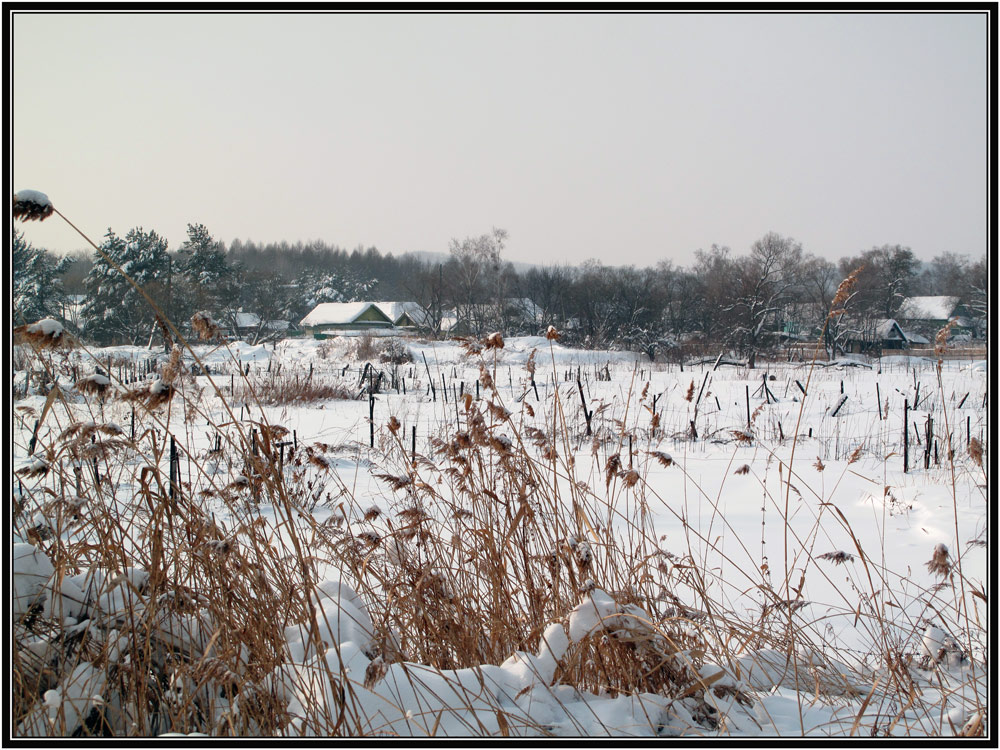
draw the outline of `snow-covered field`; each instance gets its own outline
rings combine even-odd
[[[660,365],[626,353],[570,350],[542,337],[524,337],[470,355],[458,342],[406,341],[414,361],[396,365],[356,360],[357,339],[288,340],[275,345],[195,346],[179,366],[140,347],[23,355],[36,372],[15,374],[14,443],[13,610],[17,668],[38,677],[20,696],[17,734],[124,733],[454,735],[950,735],[988,730],[988,366],[981,363],[925,360],[900,357],[834,363],[759,363],[757,368]],[[304,403],[267,397],[322,383],[350,397]],[[144,698],[126,676],[141,654],[161,671]],[[49,398],[37,387],[43,362],[59,377],[60,395]],[[97,366],[113,381],[103,393],[76,385]],[[904,404],[908,428],[908,471],[904,472]],[[149,400],[152,385],[173,398]],[[282,622],[243,622],[270,613]]]

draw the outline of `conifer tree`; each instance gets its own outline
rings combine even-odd
[[[98,253],[93,267],[85,280],[88,296],[84,314],[89,335],[102,344],[118,341],[139,342],[142,338],[151,334],[156,321],[156,314],[147,301],[114,266]],[[112,260],[168,315],[172,281],[167,242],[153,231],[146,232],[141,227],[131,229],[123,240],[109,228],[101,249]]]
[[[227,262],[223,243],[214,239],[204,224],[188,224],[187,231],[188,237],[180,249],[180,272],[184,281],[184,289],[183,300],[176,300],[178,308],[185,306],[185,313],[204,310],[218,314],[226,298],[232,292],[230,288],[233,276],[232,270]],[[175,293],[175,297],[182,297]]]
[[[67,258],[59,260],[43,249],[32,246],[25,238],[23,233],[15,229],[12,241],[12,261],[13,277],[12,292],[13,314],[12,322],[15,326],[30,323],[49,316],[64,322],[62,312],[66,298],[59,277],[73,261]]]

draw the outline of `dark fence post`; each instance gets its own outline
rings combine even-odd
[[[170,438],[169,459],[169,496],[171,500],[175,499],[176,493],[176,487],[177,479],[175,467],[176,457],[176,446],[174,438],[172,434]]]
[[[903,455],[904,473],[908,472],[908,449],[909,445],[908,430],[908,415],[909,407],[908,400],[904,398],[904,402],[903,449]]]
[[[924,466],[925,469],[929,469],[933,438],[933,419],[929,414],[925,426],[925,443]]]
[[[586,435],[591,437],[591,418],[592,414],[588,410],[581,382],[579,377],[577,377],[577,382],[582,404],[582,406],[586,422]]]
[[[35,422],[31,438],[29,442],[28,451],[29,456],[33,454],[36,446],[38,429],[39,429],[40,419],[36,419]]]

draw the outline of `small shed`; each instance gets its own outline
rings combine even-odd
[[[867,322],[850,333],[846,338],[845,349],[846,353],[855,353],[878,354],[885,350],[900,350],[908,347],[908,338],[895,319],[877,319]]]
[[[261,323],[261,319],[257,314],[250,312],[245,312],[241,311],[233,314],[232,319],[232,324],[238,334],[243,334],[257,329]]]
[[[355,302],[351,303],[320,303],[300,321],[300,325],[308,335],[320,334],[330,331],[383,329],[393,327],[393,321],[373,302]]]

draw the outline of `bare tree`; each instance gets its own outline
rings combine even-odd
[[[737,272],[737,263],[730,255],[730,247],[713,244],[708,252],[700,249],[696,251],[696,262],[691,272],[688,286],[689,330],[698,331],[704,338],[709,340],[723,337],[730,324],[733,281]]]
[[[976,329],[977,336],[984,336],[986,331],[989,312],[990,271],[986,254],[969,267],[967,284],[969,291],[966,306],[975,317]]]
[[[501,256],[508,234],[504,229],[493,228],[492,233],[467,238],[461,242],[452,239],[449,250],[451,257],[448,264],[449,278],[453,284],[452,297],[460,321],[466,324],[472,333],[481,334],[490,322],[501,320],[504,295],[505,277]]]
[[[935,296],[939,295],[958,296],[964,300],[969,297],[971,265],[968,256],[950,252],[945,252],[938,255],[925,265],[918,278],[914,279],[914,291],[924,295]]]
[[[542,326],[555,325],[561,328],[567,321],[568,299],[573,278],[572,269],[559,266],[531,268],[520,277],[518,287],[520,295],[531,299],[540,310],[541,318],[539,322]]]
[[[749,367],[753,369],[758,352],[774,343],[769,324],[776,324],[784,305],[791,297],[792,290],[799,284],[803,253],[801,244],[771,232],[752,244],[750,255],[740,259],[736,266],[737,274],[734,280],[735,300],[724,308],[733,314],[732,340],[747,357]]]
[[[426,314],[421,326],[433,335],[438,336],[442,333],[442,323],[445,316],[446,298],[446,290],[443,275],[443,264],[436,264],[432,266],[425,265],[411,271],[403,286],[410,298],[419,304]]]
[[[915,280],[918,263],[911,249],[898,245],[883,245],[864,252],[857,256],[840,259],[840,270],[843,278],[860,266],[864,267],[856,282],[857,309],[872,317],[893,318],[904,298],[910,294]]]

